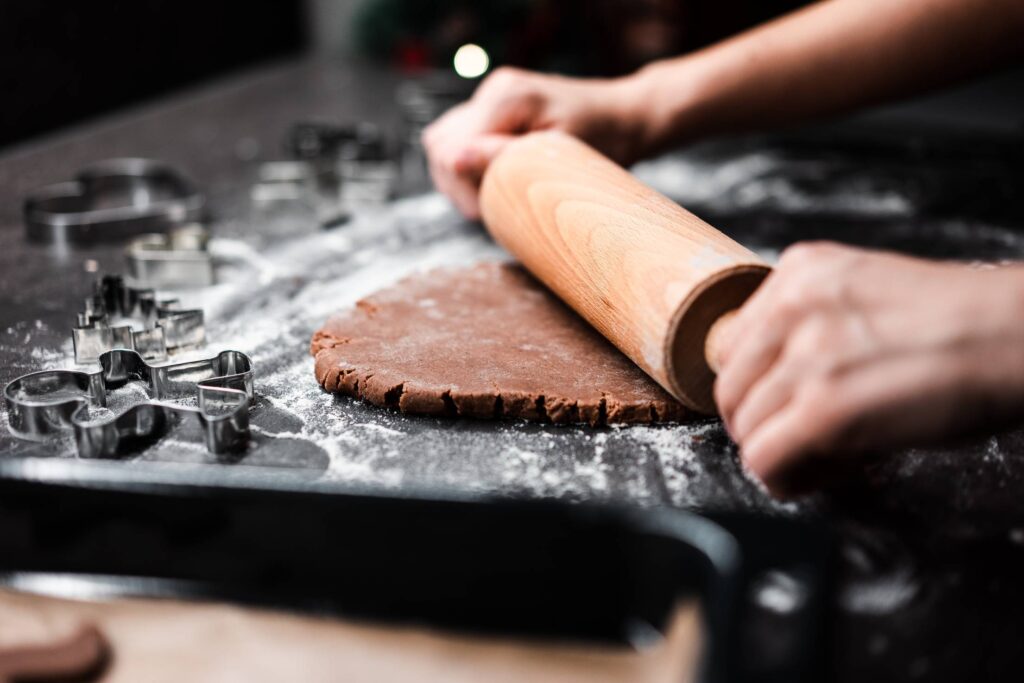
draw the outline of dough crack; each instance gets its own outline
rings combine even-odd
[[[384,402],[385,407],[396,409],[399,409],[401,405],[401,400],[405,392],[405,383],[401,383],[385,391]]]
[[[348,337],[337,337],[322,330],[315,333],[311,341],[310,353],[315,357],[322,351],[342,345],[347,344],[352,340]]]
[[[446,389],[441,395],[442,402],[444,407],[444,415],[447,417],[454,417],[459,415],[459,411],[457,406],[451,395],[451,389]]]
[[[538,416],[538,420],[542,422],[551,422],[551,417],[547,412],[545,395],[538,395],[534,402],[536,412]]]

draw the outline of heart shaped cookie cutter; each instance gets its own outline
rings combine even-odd
[[[253,397],[253,364],[248,356],[238,351],[225,351],[211,358],[159,366],[150,365],[136,351],[117,349],[102,354],[99,359],[100,370],[89,373],[71,370],[47,370],[24,375],[7,384],[4,393],[11,432],[18,438],[42,442],[73,430],[80,458],[113,458],[128,455],[158,440],[173,425],[188,419],[200,428],[207,449],[216,456],[244,450],[250,436],[248,411]],[[132,382],[141,382],[150,398],[109,417],[96,417],[89,409],[106,408],[108,392]],[[197,397],[196,407],[166,402]]]
[[[177,226],[201,219],[206,200],[192,182],[170,165],[158,161],[139,158],[118,158],[98,162],[81,170],[73,181],[54,184],[40,189],[26,199],[23,206],[27,237],[32,242],[57,245],[83,245],[120,240],[146,233],[165,232]]]

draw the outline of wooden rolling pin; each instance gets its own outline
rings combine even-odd
[[[509,144],[489,167],[483,179],[480,197],[482,216],[492,235],[540,280],[683,404],[708,415],[716,412],[712,391],[722,325],[712,326],[743,303],[769,273],[770,267],[752,252],[633,177],[628,172],[582,142],[556,131],[527,134]]]

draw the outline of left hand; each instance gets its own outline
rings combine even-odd
[[[468,101],[454,107],[425,129],[422,138],[431,175],[437,189],[447,196],[467,218],[480,218],[478,191],[483,175],[491,162],[511,140],[520,135],[539,130],[560,130],[583,140],[619,163],[629,164],[643,154],[649,98],[644,96],[649,82],[637,76],[612,79],[583,79],[536,73],[502,66],[483,81]]]
[[[727,429],[740,446],[743,463],[776,494],[790,495],[808,484],[800,478],[837,455],[922,444],[1024,418],[1024,267],[974,268],[965,264],[943,263],[825,243],[805,243],[786,250],[774,272],[744,306],[726,332],[714,394]]]

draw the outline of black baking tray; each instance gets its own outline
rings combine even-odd
[[[59,576],[102,582],[107,593],[220,599],[393,623],[417,623],[464,632],[642,644],[653,631],[662,631],[677,601],[693,596],[700,601],[705,634],[702,681],[819,681],[825,666],[833,548],[826,529],[810,521],[758,515],[466,495],[348,490],[337,485],[283,480],[239,487],[237,477],[207,475],[202,483],[189,482],[169,467],[141,464],[129,470],[111,463],[27,458],[0,462],[0,570],[14,586],[33,576]],[[788,590],[784,608],[762,594]]]

